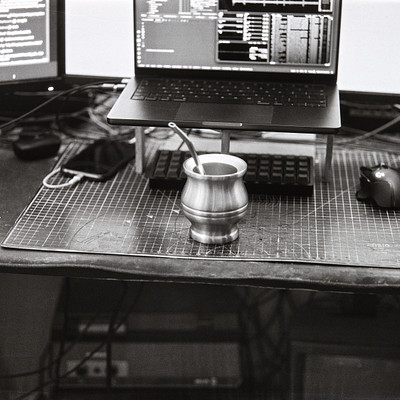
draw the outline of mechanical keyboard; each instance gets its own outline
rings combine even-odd
[[[293,195],[294,196],[310,196],[313,194],[314,182],[314,169],[313,158],[309,156],[266,154],[252,154],[238,153],[234,154],[246,161],[248,168],[244,178],[245,185],[249,194]],[[190,157],[190,153],[186,151],[158,150],[149,172],[149,185],[151,189],[181,190],[185,184],[186,176],[183,170],[183,162]]]

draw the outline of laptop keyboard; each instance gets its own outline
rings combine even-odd
[[[310,196],[313,194],[314,180],[314,173],[313,158],[308,156],[300,156],[269,154],[234,154],[245,160],[248,166],[247,172],[244,177],[244,182],[249,194],[289,195],[298,196]],[[153,189],[174,190],[181,190],[185,184],[186,178],[182,165],[185,160],[190,157],[190,153],[185,151],[158,150],[156,154],[154,162],[150,171],[149,182],[149,187]]]
[[[204,103],[235,104],[246,104],[280,106],[315,107],[326,107],[326,98],[323,85],[284,83],[249,82],[179,79],[143,79],[132,97],[133,100],[154,101],[158,100],[163,101]]]

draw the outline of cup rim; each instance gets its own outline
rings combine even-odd
[[[222,162],[233,166],[238,170],[235,172],[230,174],[220,175],[202,175],[199,173],[193,171],[196,165],[195,161],[192,157],[186,160],[183,165],[184,170],[186,175],[200,179],[213,179],[211,180],[225,179],[228,177],[241,177],[246,173],[247,169],[247,164],[244,160],[239,157],[232,155],[228,154],[214,153],[209,153],[205,154],[201,154],[198,156],[201,162],[205,163],[208,162]]]

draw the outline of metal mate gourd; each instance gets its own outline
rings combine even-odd
[[[243,181],[243,177],[247,169],[247,165],[245,161],[238,157],[226,154],[204,154],[199,156],[206,174],[199,173],[194,158],[186,160],[183,167],[188,178],[182,191],[181,202],[182,211],[191,223],[190,234],[193,239],[199,242],[207,244],[221,244],[230,242],[238,238],[239,234],[238,223],[245,215],[248,205],[248,195]]]

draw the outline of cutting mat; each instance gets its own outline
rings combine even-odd
[[[323,264],[400,268],[400,236],[399,211],[379,209],[372,205],[359,202],[354,198],[359,179],[359,167],[363,165],[372,166],[382,161],[396,167],[400,164],[400,156],[387,153],[335,149],[333,160],[333,177],[330,183],[322,183],[324,152],[322,148],[315,156],[316,178],[314,195],[310,198],[266,196],[261,195],[251,196],[247,215],[240,225],[240,238],[234,242],[226,245],[206,245],[195,242],[189,236],[189,223],[180,210],[180,192],[149,189],[146,177],[135,172],[134,163],[130,164],[110,181],[99,183],[85,181],[69,188],[59,189],[48,189],[42,186],[14,225],[2,245],[7,248],[70,252],[171,257],[283,261],[292,261]],[[81,149],[80,144],[74,143],[68,147],[59,163]],[[51,183],[62,183],[66,179],[57,175]]]

